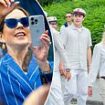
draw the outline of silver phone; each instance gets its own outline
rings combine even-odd
[[[35,46],[40,46],[41,44],[41,40],[40,39],[41,35],[45,32],[45,27],[44,16],[42,15],[31,15],[33,16],[29,16],[29,26],[31,33],[32,44],[33,48]]]

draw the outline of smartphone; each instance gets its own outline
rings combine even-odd
[[[45,25],[44,16],[42,15],[31,15],[33,16],[29,16],[29,26],[31,34],[32,44],[33,48],[35,46],[40,46],[42,44],[40,39],[41,35],[45,32]]]

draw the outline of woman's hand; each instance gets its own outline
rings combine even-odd
[[[0,0],[0,17],[2,17],[9,13],[10,12],[17,6],[18,6],[19,2],[15,2],[12,0]]]
[[[8,7],[11,3],[13,1],[9,0],[0,0],[0,4],[1,3],[6,7]]]
[[[40,39],[42,43],[42,45],[40,46],[36,46],[33,48],[33,52],[35,55],[35,56],[38,60],[39,61],[43,62],[46,61],[47,61],[48,54],[50,42],[50,37],[48,35],[48,31],[45,31],[44,35],[43,33]]]
[[[50,37],[48,35],[48,31],[45,31],[44,35],[43,33],[40,39],[42,43],[42,45],[41,46],[37,46],[33,48],[33,52],[35,56],[37,59],[37,61],[42,71],[46,72],[50,72],[50,67],[48,62],[47,61],[48,56],[49,48],[51,42],[50,41]]]

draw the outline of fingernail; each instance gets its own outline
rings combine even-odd
[[[7,6],[10,7],[11,5],[10,1]]]
[[[18,4],[21,2],[17,1],[14,3]]]

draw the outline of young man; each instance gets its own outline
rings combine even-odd
[[[75,94],[76,97],[77,95],[77,105],[86,105],[87,96],[88,82],[88,67],[91,63],[91,45],[92,47],[91,36],[90,31],[82,25],[83,22],[85,18],[86,12],[81,8],[77,8],[73,10],[73,24],[65,30],[64,34],[61,33],[63,40],[64,45],[67,52],[68,58],[69,58],[69,62],[71,66],[71,73],[72,75],[70,80],[69,81],[65,81],[65,88],[64,97],[65,105],[69,105],[71,100]]]

